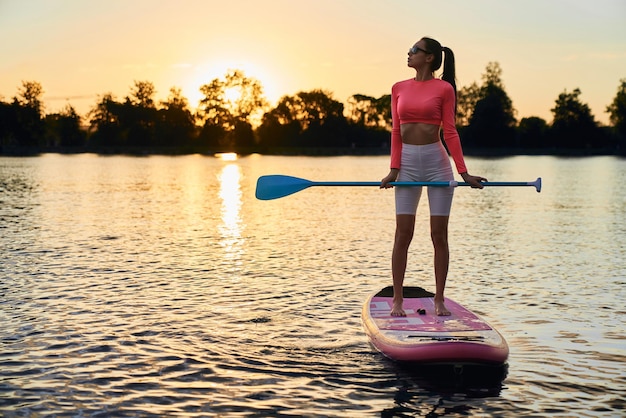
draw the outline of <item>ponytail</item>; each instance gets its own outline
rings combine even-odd
[[[451,84],[454,90],[455,98],[457,97],[455,65],[455,58],[451,49],[447,47],[443,47],[437,40],[427,37],[421,39],[425,41],[428,51],[434,55],[434,59],[431,66],[433,72],[438,70],[441,66],[443,60],[443,73],[441,78]],[[445,54],[445,60],[444,57],[444,52]]]
[[[442,79],[446,81],[452,85],[454,89],[456,98],[456,87],[455,64],[455,58],[453,53],[451,49],[447,47],[442,47],[442,52],[445,52],[445,56],[443,66],[443,72]]]

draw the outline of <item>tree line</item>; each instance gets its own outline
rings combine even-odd
[[[345,104],[335,100],[330,92],[320,89],[283,96],[275,106],[271,107],[264,95],[261,83],[238,70],[232,70],[199,88],[203,96],[194,112],[179,88],[172,88],[166,100],[156,103],[154,83],[136,80],[128,95],[119,101],[110,93],[103,94],[85,118],[81,117],[69,103],[58,113],[45,114],[42,101],[43,89],[39,82],[25,80],[12,101],[0,100],[0,154],[49,151],[66,152],[129,152],[202,153],[225,152],[295,153],[306,152],[331,153],[388,153],[391,124],[390,94],[377,98],[361,94],[352,95]],[[621,80],[615,97],[606,109],[610,116],[610,126],[601,126],[595,119],[588,105],[582,102],[579,88],[559,94],[552,109],[553,119],[551,123],[539,117],[516,118],[516,112],[502,81],[502,70],[496,61],[487,65],[480,84],[475,82],[458,90],[457,102],[457,123],[465,149],[511,153],[596,153],[623,154],[626,147],[626,79]]]

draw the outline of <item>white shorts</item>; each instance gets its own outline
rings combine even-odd
[[[450,181],[454,180],[450,159],[442,141],[430,144],[420,145],[402,144],[401,166],[397,181]],[[415,216],[422,190],[422,186],[395,186],[396,214],[409,214]],[[428,187],[428,198],[431,216],[449,216],[454,192],[454,187]]]

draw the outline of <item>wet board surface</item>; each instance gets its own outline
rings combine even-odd
[[[433,294],[419,287],[404,287],[404,307],[407,317],[394,317],[390,315],[392,304],[392,287],[387,287],[368,298],[363,306],[362,319],[364,329],[374,347],[388,357],[397,360],[423,362],[445,362],[504,363],[508,357],[508,347],[502,335],[479,316],[460,304],[450,299],[446,299],[445,305],[452,314],[448,316],[437,316],[435,312]]]

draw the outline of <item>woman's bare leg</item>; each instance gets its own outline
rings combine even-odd
[[[436,290],[434,299],[436,315],[442,316],[446,316],[450,315],[450,311],[445,307],[444,300],[444,293],[448,271],[449,263],[448,228],[449,216],[431,216],[431,236],[434,248],[434,265],[436,286]]]
[[[396,228],[392,258],[392,266],[393,288],[394,292],[393,301],[393,305],[391,313],[392,316],[406,316],[403,306],[403,285],[407,265],[408,251],[414,233],[415,219],[415,215],[400,214],[396,216]]]

